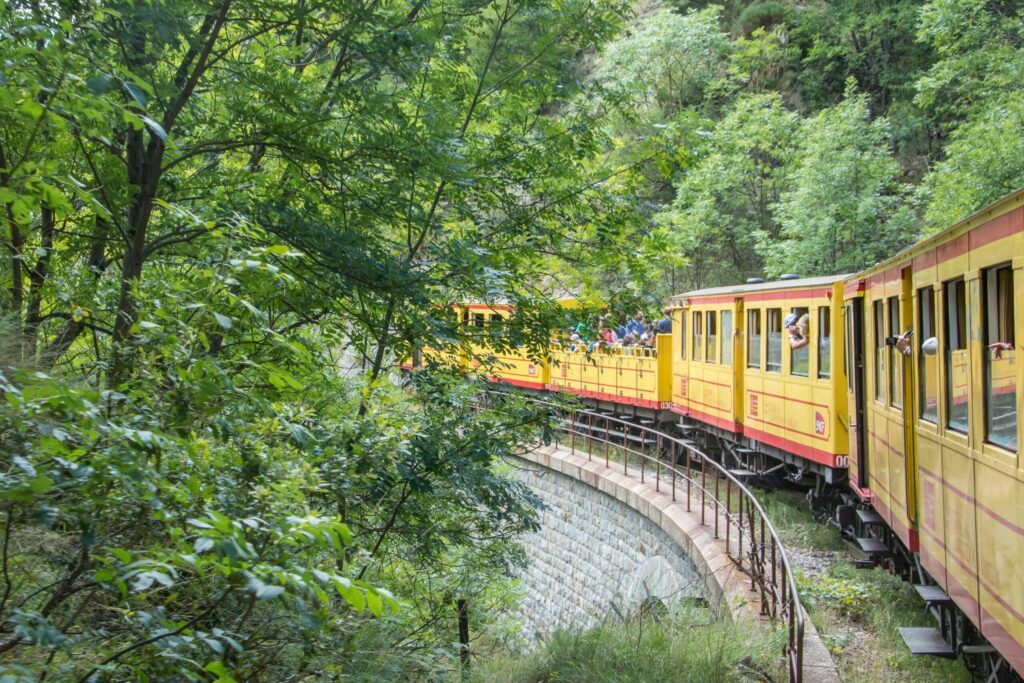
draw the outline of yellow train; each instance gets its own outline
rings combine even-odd
[[[553,347],[547,359],[531,359],[520,353],[502,353],[490,379],[529,389],[571,392],[602,409],[643,419],[675,423],[687,435],[699,434],[737,473],[784,476],[813,483],[815,499],[832,501],[835,520],[871,560],[882,561],[911,578],[939,621],[940,629],[902,629],[912,651],[945,656],[963,655],[980,676],[1000,682],[1024,677],[1024,461],[1020,454],[1023,369],[1016,356],[1024,328],[1024,238],[1024,188],[942,232],[859,274],[762,282],[685,292],[673,298],[673,334],[658,336],[655,349]],[[481,326],[504,320],[510,310],[499,305],[472,304],[460,308],[465,324]],[[791,344],[786,319],[800,319],[806,344]],[[475,364],[471,356],[455,360],[468,367]]]

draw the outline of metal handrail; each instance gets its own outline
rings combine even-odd
[[[754,494],[724,467],[690,443],[652,428],[609,415],[587,410],[570,410],[568,416],[558,415],[559,425],[569,435],[571,452],[576,453],[576,437],[586,438],[588,462],[594,459],[594,443],[604,445],[605,466],[611,468],[609,446],[624,450],[623,473],[629,477],[629,455],[640,458],[640,481],[646,482],[646,463],[652,463],[656,490],[660,492],[662,483],[671,484],[671,499],[677,502],[677,479],[685,480],[685,508],[690,513],[698,493],[702,525],[708,526],[707,514],[709,506],[713,514],[714,539],[721,539],[720,518],[724,518],[726,553],[735,564],[751,576],[750,591],[760,594],[761,614],[775,621],[785,617],[788,631],[786,653],[790,682],[798,683],[802,680],[804,616],[795,578],[784,548],[773,525]],[[655,456],[628,446],[629,436],[636,436],[638,431],[642,447],[649,441],[655,445]],[[557,413],[564,413],[564,407],[553,402],[518,394],[532,402],[547,406]],[[720,485],[723,479],[727,482],[725,500],[721,500]],[[668,450],[672,462],[665,463],[660,456]],[[732,511],[734,489],[738,491],[736,511]],[[612,443],[612,434],[621,438],[621,445]],[[731,532],[735,527],[736,536],[735,551]],[[595,437],[595,428],[607,437]],[[685,472],[682,466],[680,455],[685,455]],[[612,425],[622,428],[617,432],[612,431]],[[745,552],[744,533],[748,538]]]

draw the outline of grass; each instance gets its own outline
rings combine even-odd
[[[787,491],[759,492],[759,498],[785,545],[796,553],[803,551],[837,551],[836,559],[822,571],[811,575],[798,573],[798,586],[803,603],[833,657],[844,683],[873,683],[877,681],[912,681],[916,683],[968,683],[971,678],[963,662],[911,654],[898,633],[899,626],[935,626],[935,620],[925,612],[925,605],[910,585],[879,567],[864,569],[855,567],[842,551],[843,543],[837,530],[818,522],[807,508],[801,494]]]
[[[649,617],[624,623],[612,623],[582,632],[558,631],[536,652],[524,655],[506,654],[475,664],[469,680],[475,683],[660,683],[671,681],[711,683],[730,681],[785,681],[784,661],[780,655],[785,641],[785,633],[744,624],[738,625],[706,608],[688,604],[678,606],[658,620]]]
[[[829,551],[837,551],[843,548],[841,539],[836,530],[819,522],[806,504],[803,493],[781,489],[773,491],[754,490],[754,493],[764,509],[768,518],[776,529],[784,546],[789,547]]]

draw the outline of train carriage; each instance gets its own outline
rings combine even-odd
[[[843,275],[817,278],[790,278],[774,282],[754,282],[740,286],[711,288],[684,293],[675,297],[674,327],[680,331],[673,354],[672,381],[672,411],[714,428],[729,444],[735,444],[739,463],[754,470],[777,468],[779,462],[791,464],[798,478],[807,471],[820,474],[824,483],[845,482],[848,440],[845,418],[845,394],[835,388],[842,377],[841,297]],[[783,324],[790,315],[805,327],[807,344],[794,349]]]
[[[1024,302],[1024,189],[1009,196],[947,230],[850,279],[845,288],[849,364],[854,369],[848,389],[849,421],[852,427],[851,489],[881,515],[909,553],[917,553],[924,569],[974,627],[944,634],[956,648],[970,647],[980,632],[1019,673],[1024,673],[1024,462],[1019,455],[1021,387],[1024,377],[1016,352],[1024,331],[1024,317],[1017,311]]]

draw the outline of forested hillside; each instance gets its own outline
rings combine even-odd
[[[1020,3],[977,0],[837,0],[830,2],[755,2],[652,4],[594,60],[591,76],[601,85],[603,101],[626,102],[625,112],[610,116],[609,126],[619,162],[638,164],[643,177],[634,187],[651,221],[652,267],[634,275],[662,295],[685,288],[737,282],[749,276],[808,275],[850,272],[880,260],[920,236],[948,226],[1024,184],[1024,25]],[[620,273],[612,287],[624,284]]]
[[[478,648],[506,642],[499,618],[513,594],[507,568],[521,558],[513,539],[536,524],[533,497],[500,474],[501,459],[550,432],[544,416],[516,401],[476,411],[475,387],[448,373],[428,369],[404,385],[396,366],[423,346],[544,349],[561,317],[552,295],[568,291],[606,301],[662,301],[669,292],[762,274],[836,272],[860,267],[1024,184],[1024,27],[1018,3],[979,0],[783,2],[633,6],[617,0],[412,0],[0,0],[0,679],[6,681],[181,680],[254,681],[373,680],[442,675],[457,668],[455,604],[468,598]],[[518,307],[505,324],[482,331],[457,325],[449,305],[466,300],[506,301]]]

